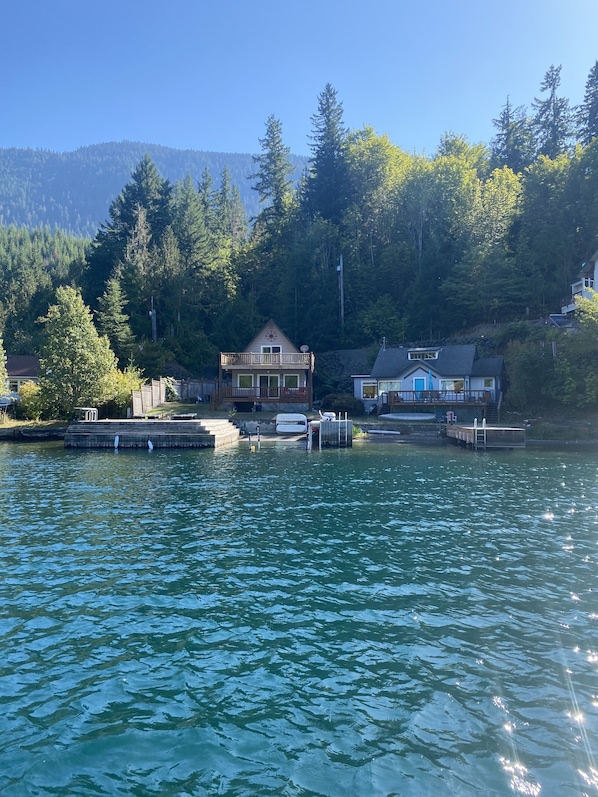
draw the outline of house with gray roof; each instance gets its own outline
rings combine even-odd
[[[503,357],[479,358],[476,345],[441,345],[433,347],[416,347],[402,346],[389,348],[382,346],[370,374],[353,374],[354,396],[362,401],[367,412],[388,413],[417,413],[440,420],[457,418],[461,421],[469,421],[476,417],[490,422],[498,420],[504,381]]]

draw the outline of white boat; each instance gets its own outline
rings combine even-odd
[[[275,418],[275,429],[277,434],[298,434],[307,433],[307,418],[305,415],[298,413],[278,413]]]

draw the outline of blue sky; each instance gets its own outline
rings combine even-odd
[[[447,130],[466,135],[471,142],[488,142],[494,134],[492,119],[498,116],[508,94],[513,104],[530,106],[549,66],[562,64],[561,93],[574,104],[581,102],[588,74],[598,57],[598,0],[361,0],[50,0],[3,0],[2,11],[3,45],[0,52],[0,147],[27,147],[66,151],[98,142],[130,140],[189,149],[228,152],[257,152],[270,113],[281,119],[285,143],[295,154],[308,154],[310,126],[319,94],[328,81],[338,91],[348,128],[369,125],[405,150],[432,154]]]

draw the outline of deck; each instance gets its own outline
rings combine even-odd
[[[473,424],[475,425],[446,425],[446,437],[455,442],[475,450],[503,449],[526,448],[526,436],[525,429],[520,427],[493,426]]]
[[[155,419],[150,421],[127,420],[80,421],[70,425],[65,435],[65,448],[97,449],[200,448],[215,448],[238,443],[239,439],[239,430],[226,420],[215,419],[201,420],[190,419],[172,420]]]

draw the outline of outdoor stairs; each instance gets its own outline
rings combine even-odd
[[[499,415],[498,404],[494,402],[487,404],[485,417],[487,423],[493,424],[497,424],[499,421]]]
[[[226,419],[163,420],[159,418],[153,420],[110,420],[75,422],[68,427],[65,436],[65,448],[106,449],[208,448],[216,448],[237,443],[239,439],[239,430]]]

